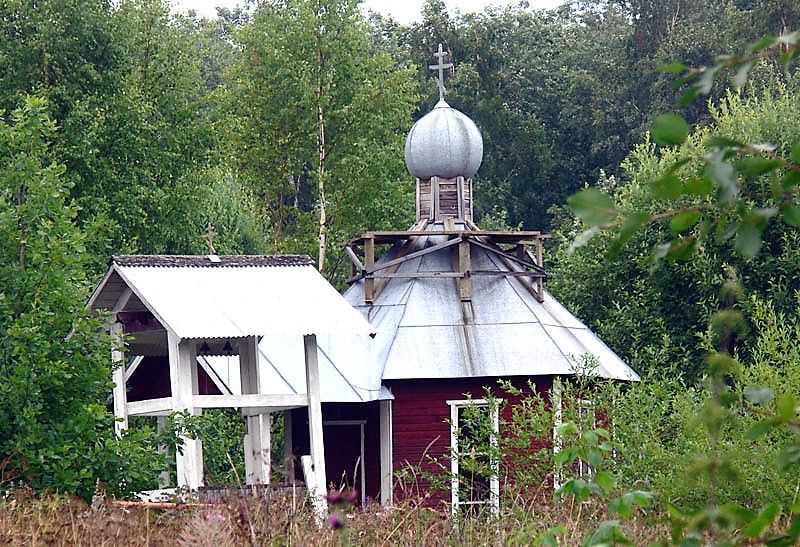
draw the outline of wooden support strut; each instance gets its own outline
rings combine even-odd
[[[374,268],[375,258],[375,242],[373,237],[366,237],[364,242],[365,264],[364,273],[369,272]],[[375,288],[374,279],[366,276],[364,290],[364,294],[365,302],[369,304],[373,303],[375,296]]]
[[[472,282],[470,276],[471,261],[470,242],[466,236],[460,240],[458,250],[458,264],[459,272],[462,276],[459,281],[459,290],[461,302],[472,300]]]
[[[369,257],[364,258],[367,263],[365,272],[361,275],[347,280],[347,282],[351,284],[362,278],[366,278],[365,282],[370,280],[376,272],[393,267],[402,263],[443,249],[460,243],[460,239],[452,239],[443,243],[417,251],[390,261],[385,262],[376,267],[374,264],[374,245],[373,248],[373,262],[371,267],[369,264]],[[367,253],[367,247],[369,246],[365,244],[365,256]],[[366,300],[367,290],[365,285],[365,298]],[[440,235],[436,233],[428,235]]]
[[[323,436],[323,426],[320,393],[320,383],[317,350],[318,351],[316,336],[312,334],[303,336],[304,343],[306,378],[306,383],[308,402],[309,433],[311,457],[313,469],[314,484],[306,484],[312,496],[315,508],[320,512],[327,510],[325,498],[327,491],[327,485]]]
[[[123,325],[119,322],[115,322],[111,327],[111,334],[113,341],[115,347],[111,353],[114,386],[113,391],[113,402],[115,418],[115,432],[117,436],[121,436],[124,430],[128,430],[128,414],[127,391],[124,356],[123,349]]]

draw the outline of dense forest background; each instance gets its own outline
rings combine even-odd
[[[597,186],[631,210],[655,210],[659,205],[645,185],[668,164],[647,133],[656,115],[674,109],[682,91],[655,67],[670,60],[703,67],[720,54],[740,51],[761,36],[800,29],[800,4],[790,0],[577,0],[551,11],[534,11],[524,4],[467,15],[449,14],[440,0],[426,0],[420,21],[407,27],[377,14],[363,15],[356,0],[275,0],[248,9],[220,10],[215,20],[173,14],[162,0],[8,0],[0,5],[0,373],[0,480],[24,476],[36,485],[89,493],[96,477],[125,477],[120,490],[133,489],[151,471],[134,438],[116,440],[106,407],[109,341],[97,333],[98,319],[83,316],[83,303],[113,253],[204,253],[206,224],[214,223],[218,253],[307,253],[318,258],[324,275],[340,286],[347,271],[341,244],[367,229],[404,229],[412,222],[414,188],[402,158],[406,132],[439,98],[427,66],[440,42],[456,66],[448,81],[448,102],[474,119],[485,137],[484,161],[475,181],[477,220],[481,226],[548,230],[554,235],[545,260],[551,276],[547,286],[637,370],[649,378],[678,378],[691,387],[703,377],[704,334],[723,280],[735,269],[745,290],[741,306],[764,324],[794,324],[798,319],[800,244],[796,230],[784,225],[765,233],[760,255],[744,259],[725,241],[708,243],[691,261],[650,268],[649,249],[661,237],[657,226],[643,231],[616,258],[605,257],[610,240],[601,236],[574,253],[567,249],[582,227],[563,203],[584,186]],[[687,150],[712,135],[787,146],[800,141],[800,75],[767,59],[757,63],[744,89],[733,92],[725,78],[717,79],[707,101],[697,101],[682,111],[694,128]],[[745,357],[759,358],[763,335],[755,321],[736,348]]]

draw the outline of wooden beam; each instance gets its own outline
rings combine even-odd
[[[117,300],[113,308],[112,312],[115,314],[123,310],[127,304],[130,298],[133,293],[130,287],[126,286],[123,292]]]
[[[126,382],[124,349],[123,342],[123,324],[117,321],[111,325],[110,330],[114,345],[114,348],[111,353],[112,369],[112,373],[114,385],[113,390],[113,403],[115,418],[115,432],[119,437],[128,427],[127,386]]]
[[[537,240],[536,245],[536,261],[539,267],[544,271],[543,258],[543,244],[541,240]],[[540,278],[537,282],[538,293],[540,302],[544,301],[543,284],[544,280]]]
[[[304,335],[304,345],[308,411],[310,448],[314,479],[314,484],[307,485],[313,497],[318,499],[315,506],[326,507],[324,497],[327,493],[327,482],[325,466],[325,458],[323,436],[323,421],[321,407],[319,373],[316,335]]]
[[[409,279],[420,278],[460,278],[464,277],[464,273],[456,272],[421,271],[421,272],[388,273],[377,273],[370,276],[375,279],[411,278]]]
[[[126,367],[125,372],[125,381],[127,382],[132,376],[135,372],[138,367],[141,363],[143,361],[144,357],[138,354],[131,362],[130,366]]]
[[[545,279],[547,275],[540,272],[522,271],[510,270],[512,271],[492,270],[477,270],[469,272],[471,276],[492,276],[527,277],[537,279]]]
[[[378,297],[389,282],[389,278],[384,277],[386,273],[396,273],[401,264],[397,264],[383,271],[383,274],[372,276],[378,280],[375,285],[374,299],[377,299]],[[405,240],[398,252],[398,258],[406,256],[410,251],[414,244],[414,240],[409,238]],[[428,223],[428,218],[416,222],[411,228],[411,231],[415,231],[424,230]]]
[[[307,405],[307,398],[305,394],[243,394],[241,395],[198,395],[193,398],[193,406],[200,408],[236,408],[245,409],[249,408],[272,409],[282,409],[290,407],[301,407]]]
[[[272,396],[261,395],[261,382],[258,358],[258,340],[256,336],[247,336],[239,342],[239,354],[241,385],[242,395],[210,395],[195,397],[195,404],[199,406],[210,405],[221,405],[216,408],[231,407],[247,408],[270,406]],[[246,416],[247,431],[243,439],[246,482],[247,485],[268,484],[269,480],[271,461],[266,456],[270,454],[269,439],[269,431],[264,431],[265,424],[261,414]]]
[[[199,415],[199,409],[193,406],[193,397],[198,395],[198,381],[196,355],[196,340],[181,340],[172,331],[168,331],[168,342],[170,373],[171,397],[172,411],[187,411],[192,415]],[[186,436],[181,436],[183,447],[182,451],[176,451],[176,474],[177,486],[195,490],[203,485],[203,461],[202,442],[198,439],[193,439]]]
[[[150,399],[139,401],[127,402],[127,412],[129,416],[166,416],[172,413],[172,397],[163,397],[165,398]]]
[[[384,507],[393,505],[393,444],[392,421],[392,400],[380,400],[379,405],[380,435],[380,451],[381,473],[380,488],[381,503]]]
[[[451,239],[447,241],[409,254],[380,264],[367,269],[366,274],[367,275],[398,265],[410,260],[421,257],[458,244],[460,243],[460,239]],[[431,235],[439,235],[435,233]]]
[[[465,238],[460,241],[458,249],[458,268],[463,277],[459,281],[459,288],[460,298],[462,302],[472,300],[472,285],[470,277],[471,260],[470,243],[468,239]]]
[[[365,268],[358,257],[353,250],[351,245],[345,245],[345,250],[352,263],[356,270],[360,272],[365,270]]]
[[[427,231],[411,230],[409,231],[372,231],[351,240],[348,245],[357,246],[363,244],[366,239],[371,238],[377,243],[388,243],[403,239],[433,235],[450,236],[458,236],[463,235],[463,230],[444,230],[433,232]],[[536,240],[547,239],[551,236],[537,231],[514,231],[514,232],[473,229],[469,231],[470,236],[486,237],[497,243],[504,243],[515,244],[519,242],[534,244]],[[466,222],[469,227],[475,226],[472,222]]]
[[[365,239],[364,247],[365,257],[365,267],[362,271],[362,276],[364,271],[370,271],[374,268],[375,258],[375,242],[374,238]],[[375,291],[374,280],[368,277],[365,279],[364,294],[365,303],[372,304],[375,297]]]
[[[504,257],[506,259],[517,263],[524,267],[530,268],[537,271],[544,273],[543,269],[535,263],[524,259],[520,259],[516,256],[502,250],[498,248],[475,239],[471,239],[472,244],[488,251],[496,255]]]

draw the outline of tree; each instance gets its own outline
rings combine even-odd
[[[397,65],[388,54],[371,50],[365,23],[354,0],[289,0],[262,4],[238,36],[244,52],[229,76],[230,136],[236,171],[261,202],[269,224],[272,252],[296,251],[309,252],[315,247],[321,269],[333,277],[340,276],[341,252],[335,252],[333,261],[329,252],[363,229],[409,224],[413,202],[411,187],[402,163],[402,140],[410,125],[410,115],[415,99],[410,70]],[[406,179],[405,185],[393,182]]]
[[[77,210],[69,195],[64,166],[48,161],[48,142],[56,128],[46,115],[47,107],[42,99],[28,98],[24,106],[11,113],[11,124],[0,123],[0,378],[0,481],[19,480],[39,489],[67,491],[90,497],[97,479],[108,482],[112,493],[120,494],[148,486],[147,474],[156,475],[159,461],[154,445],[140,444],[148,435],[133,436],[119,440],[114,438],[113,417],[105,404],[111,387],[110,353],[112,346],[98,319],[88,316],[84,306],[88,283],[89,257],[86,252],[87,234],[74,226]]]

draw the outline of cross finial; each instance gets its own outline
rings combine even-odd
[[[213,242],[214,238],[217,234],[214,229],[213,225],[209,220],[205,234],[205,238],[208,249],[210,255],[216,255],[217,253],[214,247]]]
[[[438,51],[433,54],[438,60],[438,64],[428,66],[432,70],[438,70],[437,84],[439,89],[440,100],[443,100],[447,91],[444,85],[444,70],[454,67],[452,63],[444,63],[444,57],[449,54],[444,51],[441,43],[439,42]]]

